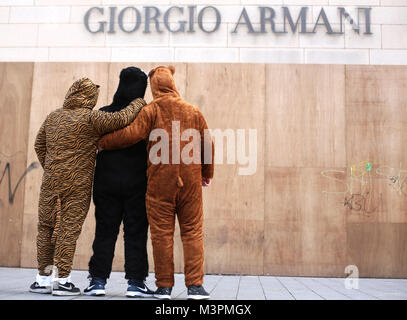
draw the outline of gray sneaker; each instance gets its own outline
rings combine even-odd
[[[193,300],[205,300],[210,299],[210,297],[209,293],[207,293],[203,287],[204,286],[193,286],[193,285],[188,287],[188,299]]]
[[[160,287],[155,291],[154,296],[154,297],[159,299],[162,300],[171,300],[171,296],[172,288],[164,287]]]

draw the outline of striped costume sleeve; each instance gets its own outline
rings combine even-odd
[[[45,164],[46,150],[47,150],[46,145],[46,136],[45,125],[46,121],[44,121],[36,137],[34,148],[41,166],[44,168]]]
[[[91,116],[91,122],[94,128],[98,134],[102,136],[104,134],[118,130],[128,125],[136,118],[138,114],[141,110],[146,104],[145,99],[138,98],[130,103],[130,105],[124,109],[118,112],[111,113],[98,110],[92,111]]]

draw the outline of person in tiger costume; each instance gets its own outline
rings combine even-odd
[[[80,289],[71,282],[70,276],[77,240],[79,236],[90,205],[93,178],[97,149],[97,141],[105,134],[124,127],[131,123],[146,103],[143,99],[139,98],[131,102],[127,108],[115,113],[111,113],[93,109],[96,105],[99,94],[99,86],[95,84],[88,78],[82,78],[73,83],[66,95],[63,107],[49,114],[43,123],[37,135],[34,147],[39,161],[44,170],[39,201],[39,213],[37,243],[37,251],[38,273],[36,280],[30,287],[30,291],[36,293],[51,293],[58,296],[75,295],[81,295]],[[51,277],[52,266],[56,267],[57,276]]]
[[[146,198],[147,215],[150,227],[157,289],[153,296],[159,299],[171,299],[171,294],[174,283],[173,241],[175,226],[175,216],[178,218],[183,246],[185,279],[189,299],[209,299],[210,296],[203,287],[204,269],[203,216],[202,186],[209,186],[214,174],[214,147],[205,118],[198,108],[182,99],[175,85],[174,77],[175,67],[171,66],[167,67],[161,66],[150,71],[150,83],[154,100],[142,110],[136,119],[128,127],[103,136],[98,144],[99,148],[107,150],[125,148],[143,140],[147,140],[147,150],[149,154],[147,176],[148,180]],[[184,155],[185,149],[193,152],[193,160]],[[192,142],[189,141],[192,133],[195,133]],[[190,143],[194,144],[194,149],[189,149]],[[174,132],[182,133],[183,139]],[[183,157],[179,156],[182,149]]]

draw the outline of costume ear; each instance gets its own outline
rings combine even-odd
[[[172,75],[176,74],[175,73],[175,69],[176,70],[174,66],[172,66],[172,65],[167,68],[171,71]]]
[[[155,72],[157,68],[152,69],[150,72],[149,71],[148,77],[152,77]]]

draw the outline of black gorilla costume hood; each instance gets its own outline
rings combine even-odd
[[[94,193],[99,190],[102,194],[109,189],[109,192],[116,190],[119,194],[133,188],[145,188],[146,182],[147,154],[145,141],[141,141],[135,145],[125,149],[108,151],[106,150],[98,153],[95,172],[94,187]],[[128,106],[130,102],[137,98],[144,98],[147,86],[148,77],[145,72],[135,67],[129,67],[121,70],[119,84],[111,105],[101,108],[102,111],[109,112],[116,112]]]
[[[113,103],[109,106],[116,108],[119,110],[124,108],[130,104],[130,102],[137,98],[144,98],[147,86],[147,81],[148,77],[143,71],[138,68],[134,67],[129,67],[122,70],[120,74],[120,80],[118,88],[113,99]]]

